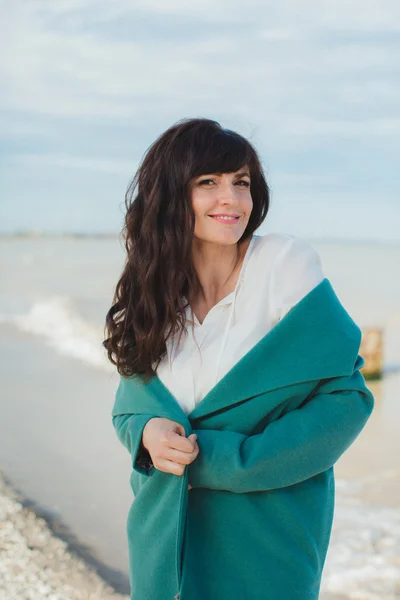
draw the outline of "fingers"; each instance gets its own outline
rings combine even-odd
[[[180,435],[185,437],[185,431],[184,427],[180,424],[176,422],[172,422],[173,424],[172,432],[173,431],[174,431]]]
[[[186,465],[182,464],[178,464],[174,462],[167,459],[162,458],[158,458],[154,466],[159,470],[167,473],[171,473],[179,476],[183,475]]]
[[[197,437],[195,433],[190,434],[186,439],[184,428],[179,424],[174,422],[172,428],[166,430],[157,451],[156,451],[152,457],[155,468],[164,472],[168,472],[177,475],[183,475],[186,465],[190,464],[198,456],[199,448],[197,441]]]
[[[159,470],[177,475],[183,475],[186,466],[190,464],[198,455],[200,449],[196,440],[194,450],[191,452],[182,452],[168,447],[162,449],[161,454],[154,458],[153,461],[154,466]]]
[[[192,434],[187,438],[173,430],[166,431],[166,442],[169,447],[180,451],[189,453],[193,451],[194,444],[197,439],[196,434]]]
[[[186,452],[182,452],[168,447],[163,455],[163,458],[181,464],[186,465],[191,463],[197,456],[199,452],[199,448],[197,442],[194,449],[191,453]]]

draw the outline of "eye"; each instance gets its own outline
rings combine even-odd
[[[198,185],[208,184],[209,182],[214,183],[212,179],[205,179],[200,181],[199,180]]]
[[[238,184],[242,184],[246,187],[249,187],[250,185],[250,183],[246,180],[240,180],[236,183]]]

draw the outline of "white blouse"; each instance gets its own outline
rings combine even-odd
[[[305,241],[290,234],[273,232],[265,235],[253,235],[246,253],[235,289],[211,308],[201,324],[189,306],[186,310],[188,334],[182,333],[179,347],[177,347],[178,335],[167,341],[167,353],[158,366],[157,375],[175,397],[187,415],[215,385],[245,354],[265,336],[288,311],[324,278],[320,257],[315,249]]]

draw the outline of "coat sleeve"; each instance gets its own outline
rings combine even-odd
[[[272,490],[296,484],[330,468],[353,442],[365,425],[373,409],[374,397],[366,386],[362,373],[357,368],[351,376],[344,376],[321,380],[310,398],[300,407],[287,413],[271,423],[259,434],[250,436],[231,431],[194,429],[199,446],[199,455],[188,467],[188,482],[193,488],[200,487],[241,493]],[[360,355],[356,362],[364,362]]]
[[[148,474],[153,467],[150,455],[142,444],[142,435],[144,427],[147,423],[154,415],[150,414],[123,414],[112,417],[112,422],[117,434],[118,438],[122,444],[128,451],[131,455],[132,459],[132,465],[133,469],[142,474]]]

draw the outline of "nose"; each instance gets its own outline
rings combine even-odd
[[[218,200],[221,202],[226,203],[230,203],[234,201],[235,197],[235,190],[234,186],[231,182],[227,181],[222,181],[218,187]]]

